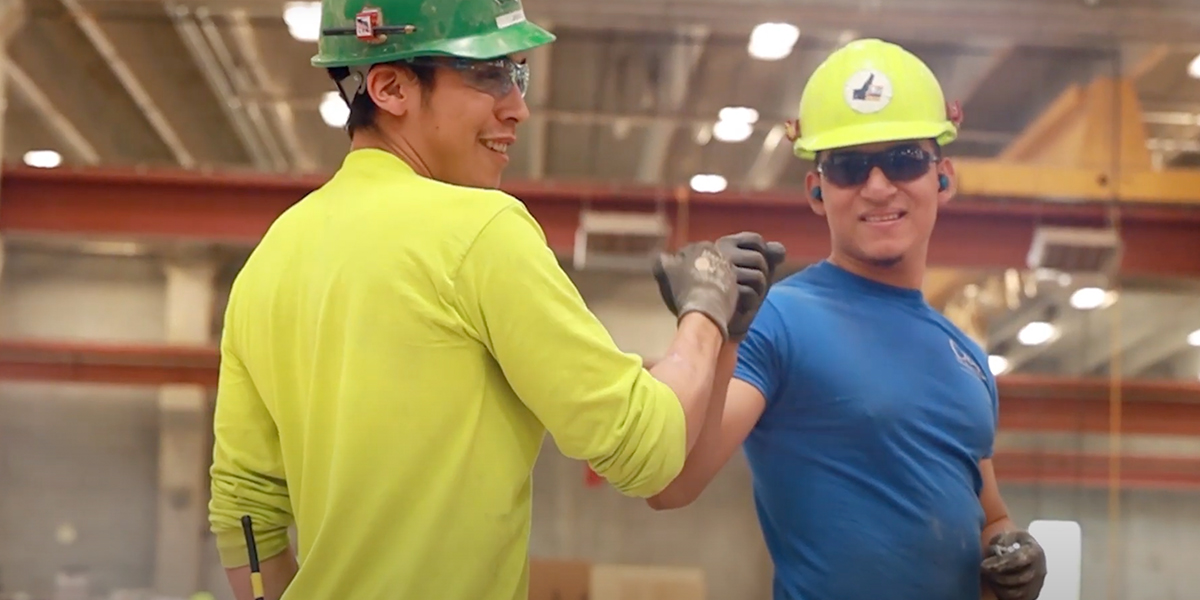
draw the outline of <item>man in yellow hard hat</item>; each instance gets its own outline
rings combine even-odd
[[[941,148],[956,138],[959,111],[946,103],[936,77],[920,59],[897,45],[867,38],[849,44],[830,55],[808,81],[800,103],[795,153],[816,163],[805,180],[811,208],[827,220],[833,244],[829,258],[779,282],[771,290],[740,349],[738,363],[719,418],[709,418],[680,478],[648,502],[661,510],[691,503],[739,447],[743,446],[754,476],[755,503],[775,569],[775,600],[978,599],[986,590],[1004,600],[1031,600],[1039,595],[1046,573],[1045,556],[1037,541],[1010,520],[991,464],[998,412],[997,387],[982,349],[924,301],[921,290],[929,241],[938,211],[955,193],[955,172]]]
[[[664,357],[648,372],[640,357],[620,351],[560,267],[536,221],[519,201],[496,189],[519,124],[526,119],[527,50],[552,42],[554,36],[527,20],[517,0],[324,0],[316,66],[327,69],[350,108],[351,150],[332,179],[277,218],[233,283],[223,323],[209,521],[236,597],[299,600],[523,600],[527,597],[532,471],[547,430],[565,455],[585,461],[625,495],[644,497],[659,492],[677,475],[707,413],[716,363],[726,341],[745,334],[782,252],[750,233],[689,245],[655,267],[667,304],[679,317],[677,334]],[[248,515],[254,544],[247,544],[241,524]],[[298,557],[289,546],[289,527],[296,526]],[[249,567],[254,550],[261,561],[261,577]]]

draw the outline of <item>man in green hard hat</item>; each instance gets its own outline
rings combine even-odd
[[[832,245],[828,258],[774,284],[742,344],[727,395],[713,403],[720,416],[709,418],[681,476],[648,503],[658,509],[673,509],[691,504],[740,446],[744,449],[754,476],[755,501],[767,546],[774,561],[774,600],[876,600],[880,599],[977,600],[986,593],[1002,600],[1035,600],[1047,576],[1046,556],[1037,541],[1010,518],[992,464],[999,407],[997,388],[984,350],[926,302],[921,290],[929,245],[939,209],[955,194],[955,170],[942,149],[956,138],[961,114],[957,105],[948,105],[934,73],[910,51],[882,40],[864,39],[852,42],[829,56],[808,80],[800,102],[798,127],[792,131],[796,155],[816,163],[806,178],[808,204],[827,221]]]
[[[239,600],[254,599],[260,581],[265,598],[296,600],[526,600],[533,469],[546,431],[565,455],[585,461],[625,495],[645,497],[659,492],[678,474],[707,414],[717,360],[726,342],[745,334],[781,254],[751,233],[691,245],[656,264],[666,303],[679,317],[677,337],[654,368],[646,371],[639,356],[621,352],[560,267],[536,221],[519,201],[496,189],[519,124],[527,118],[525,53],[555,38],[526,19],[519,0],[380,0],[369,7],[360,0],[325,0],[316,66],[327,69],[350,107],[351,150],[331,180],[278,217],[233,283],[223,323],[209,514],[222,563]],[[289,528],[295,525],[297,554],[289,546]],[[261,558],[261,573],[252,573],[250,556]],[[241,520],[248,515],[253,534],[244,536]]]

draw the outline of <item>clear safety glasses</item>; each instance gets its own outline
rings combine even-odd
[[[526,93],[529,82],[529,68],[527,64],[517,62],[509,58],[504,58],[486,61],[446,57],[413,59],[412,63],[453,69],[461,75],[465,83],[471,87],[499,99],[507,97],[515,87],[523,98]]]
[[[905,144],[874,153],[855,151],[833,151],[818,165],[817,170],[833,184],[843,187],[857,186],[865,183],[874,167],[878,167],[888,179],[894,182],[907,182],[915,180],[927,173],[931,165],[938,161],[937,156],[915,144]]]

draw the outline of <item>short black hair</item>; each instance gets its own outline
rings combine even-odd
[[[352,138],[357,131],[374,127],[378,108],[368,93],[363,93],[356,96],[349,106],[350,111],[345,127],[348,135]],[[435,66],[427,64],[416,64],[405,62],[390,63],[402,67],[411,71],[425,92],[422,97],[423,102],[428,98],[428,94],[433,88],[436,79]],[[350,75],[349,69],[345,67],[337,67],[329,69],[329,74],[335,83]]]

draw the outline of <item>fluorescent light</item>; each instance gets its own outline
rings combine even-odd
[[[790,55],[799,35],[799,30],[796,26],[786,23],[767,22],[759,24],[753,29],[748,46],[748,51],[751,57],[761,60],[779,60]]]
[[[753,126],[749,123],[739,121],[721,120],[714,125],[712,133],[715,138],[720,141],[733,143],[745,141],[753,132]]]
[[[1057,336],[1058,332],[1057,328],[1049,322],[1034,321],[1027,324],[1018,332],[1017,338],[1020,343],[1027,346],[1041,345],[1049,342]]]
[[[1075,308],[1081,310],[1092,310],[1109,306],[1115,301],[1116,297],[1115,293],[1096,287],[1084,287],[1075,291],[1070,298],[1070,304]]]
[[[690,179],[690,186],[694,191],[702,193],[718,193],[726,189],[727,185],[726,179],[720,175],[710,174],[697,174]]]
[[[349,116],[350,109],[335,90],[324,94],[319,107],[319,111],[324,122],[331,127],[344,127]]]
[[[988,360],[989,369],[994,376],[998,376],[1008,371],[1010,364],[1009,360],[1006,357],[998,355],[989,355]]]
[[[759,114],[757,110],[747,107],[739,107],[729,106],[721,109],[718,116],[719,120],[753,124],[757,122],[759,118]]]
[[[1082,532],[1078,521],[1036,520],[1029,524],[1028,531],[1043,549],[1047,565],[1047,574],[1039,597],[1057,600],[1077,600],[1081,599],[1082,551]]]
[[[1197,55],[1189,64],[1187,70],[1188,75],[1193,78],[1200,79],[1200,55]]]
[[[23,159],[25,164],[32,167],[43,168],[54,168],[60,166],[62,162],[62,157],[58,152],[51,150],[33,150],[25,153]]]
[[[745,141],[753,134],[753,125],[760,118],[757,110],[747,107],[728,106],[721,109],[718,116],[719,120],[713,127],[712,134],[718,141],[733,143]]]
[[[321,21],[321,13],[320,2],[298,1],[292,1],[284,3],[283,18],[289,33],[294,39],[305,42],[314,42],[318,40]]]
[[[1187,343],[1192,346],[1196,347],[1200,347],[1200,329],[1192,332],[1187,336]]]

